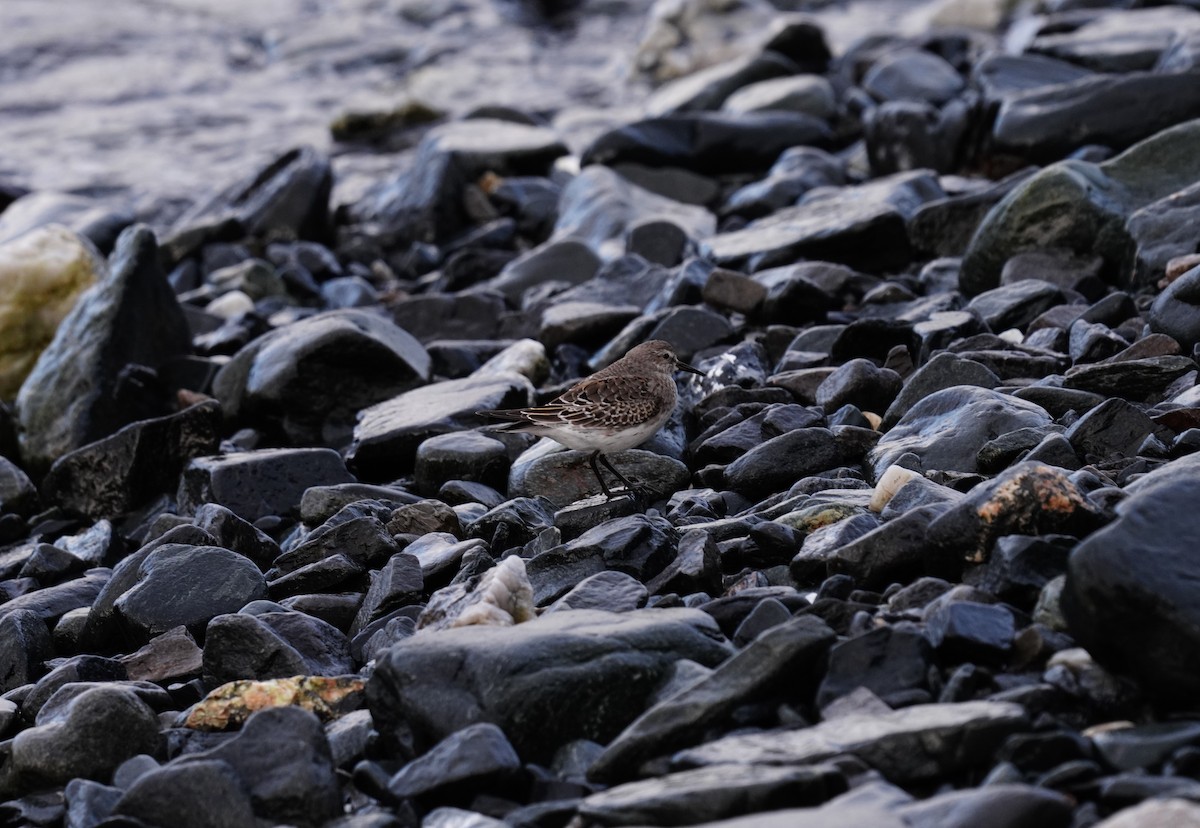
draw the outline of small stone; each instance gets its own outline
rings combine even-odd
[[[256,711],[283,706],[294,706],[312,712],[325,721],[332,720],[360,704],[365,684],[363,679],[355,677],[298,676],[266,681],[235,681],[224,684],[209,693],[204,700],[192,707],[183,722],[183,726],[199,730],[216,731],[233,729],[243,725]]]

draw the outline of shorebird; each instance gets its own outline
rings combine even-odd
[[[613,466],[604,453],[636,447],[657,433],[670,417],[677,402],[677,391],[673,374],[680,370],[703,376],[703,372],[680,361],[670,344],[661,340],[651,340],[632,348],[625,356],[581,381],[547,404],[528,408],[480,411],[480,415],[513,421],[496,430],[523,432],[548,437],[571,449],[590,452],[589,463],[606,497],[614,498],[598,467],[599,461],[624,484],[629,493],[636,494],[636,487]]]

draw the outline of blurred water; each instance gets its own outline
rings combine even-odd
[[[293,145],[308,143],[335,154],[340,200],[352,199],[366,182],[404,162],[402,155],[333,144],[329,122],[347,110],[385,110],[410,97],[455,114],[493,102],[546,113],[572,107],[586,111],[626,105],[641,95],[629,86],[629,69],[651,0],[613,0],[585,3],[587,13],[573,15],[571,26],[534,25],[516,0],[0,0],[0,182],[91,195],[132,205],[146,218],[160,223],[213,188],[241,177]],[[920,0],[857,0],[825,7],[817,12],[836,47],[869,30],[895,30],[901,14]],[[600,129],[608,113],[596,117]]]

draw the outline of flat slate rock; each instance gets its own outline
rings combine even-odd
[[[693,609],[663,609],[614,614],[590,610],[557,613],[511,627],[471,627],[420,633],[397,644],[380,657],[368,686],[368,702],[382,737],[411,729],[421,744],[433,744],[470,723],[487,720],[501,727],[524,758],[545,761],[563,744],[578,737],[607,742],[636,717],[675,661],[685,657],[712,667],[730,654],[711,616]]]
[[[354,481],[340,455],[331,449],[317,448],[263,449],[194,459],[186,466],[180,479],[177,499],[181,513],[191,513],[209,502],[222,505],[244,520],[251,521],[270,515],[297,514],[303,493],[312,486],[326,486]]]
[[[814,763],[845,753],[855,755],[896,783],[914,782],[953,770],[991,762],[993,749],[1006,737],[1029,726],[1023,707],[1009,702],[976,701],[953,704],[918,705],[879,715],[849,715],[803,729],[728,736],[676,754],[671,758],[674,767],[692,767],[721,764],[800,765]]]

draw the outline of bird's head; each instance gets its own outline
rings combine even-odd
[[[627,358],[645,360],[667,372],[681,370],[703,376],[704,373],[680,360],[671,344],[663,340],[650,340],[635,347],[627,354]]]

